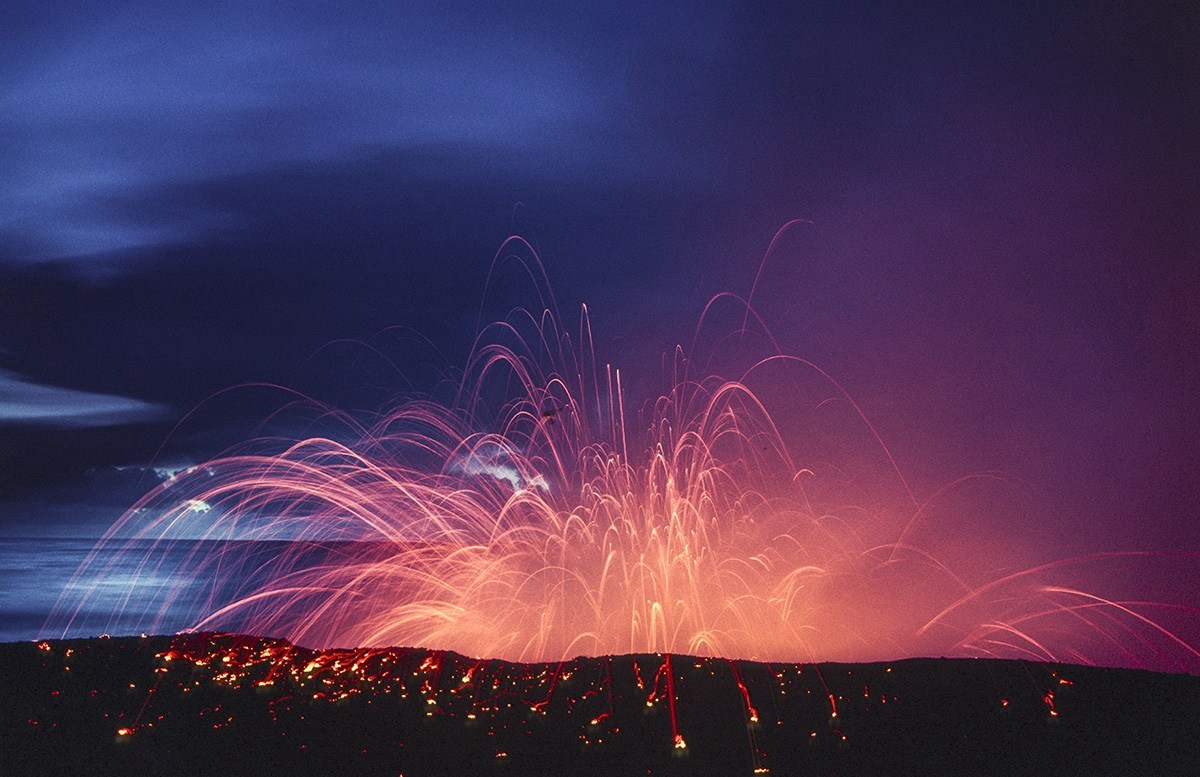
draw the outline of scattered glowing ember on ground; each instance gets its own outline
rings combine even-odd
[[[267,749],[263,757],[318,758],[335,746],[380,768],[368,772],[426,774],[421,764],[440,748],[453,747],[460,766],[488,773],[480,764],[506,760],[507,767],[538,772],[547,756],[621,765],[628,772],[640,763],[674,775],[722,762],[740,774],[790,773],[809,762],[817,773],[844,770],[868,753],[885,758],[908,726],[933,742],[969,739],[985,743],[983,751],[963,750],[963,758],[1022,757],[1013,736],[1045,752],[1051,745],[1096,747],[1114,735],[1089,729],[1110,715],[1114,692],[1132,708],[1116,721],[1138,720],[1160,708],[1174,719],[1200,700],[1197,678],[1028,662],[911,659],[894,665],[760,663],[709,658],[646,654],[528,663],[473,659],[452,652],[422,649],[313,650],[274,640],[208,633],[133,640],[28,646],[22,666],[25,707],[4,720],[53,747],[54,737],[103,728],[109,742],[128,752],[167,747],[182,736],[206,749],[229,747],[249,736]],[[1122,729],[1114,747],[1127,748],[1142,735]]]

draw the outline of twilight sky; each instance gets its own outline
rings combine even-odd
[[[363,344],[379,347],[417,389],[428,391],[431,371],[383,330],[400,325],[426,336],[453,366],[466,356],[492,255],[515,232],[537,245],[564,311],[590,305],[600,357],[623,367],[636,394],[659,386],[659,353],[689,338],[706,300],[724,290],[746,294],[775,230],[798,217],[767,262],[754,302],[786,351],[817,362],[860,402],[921,498],[970,471],[999,470],[1016,486],[1021,507],[992,529],[1051,543],[1055,553],[1107,548],[1200,550],[1200,430],[1192,399],[1200,394],[1200,208],[1197,13],[1172,4],[1089,4],[1072,12],[1034,3],[985,10],[937,4],[903,12],[864,3],[593,4],[528,2],[486,12],[469,3],[225,3],[185,12],[154,3],[19,2],[7,6],[0,45],[0,535],[97,535],[165,471],[198,462],[247,437],[285,397],[253,388],[205,405],[167,439],[176,422],[214,392],[242,383],[277,382],[332,401],[368,408],[409,387]]]

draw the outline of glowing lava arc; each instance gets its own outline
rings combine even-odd
[[[795,460],[771,413],[750,385],[766,370],[782,365],[813,374],[815,368],[789,356],[769,355],[731,379],[694,373],[694,366],[677,351],[669,388],[630,419],[619,371],[597,365],[586,307],[575,343],[562,329],[552,296],[540,314],[523,309],[481,329],[454,401],[407,400],[365,424],[325,407],[342,427],[336,438],[314,437],[279,446],[260,441],[177,476],[146,496],[115,525],[78,579],[103,584],[106,574],[139,558],[128,587],[159,585],[139,615],[142,630],[159,630],[178,611],[195,610],[189,627],[282,637],[304,646],[421,646],[519,661],[556,660],[580,654],[674,653],[770,660],[863,660],[912,655],[984,655],[1087,661],[1089,644],[1118,645],[1130,656],[1145,653],[1146,640],[1196,667],[1200,652],[1148,620],[1143,609],[1053,584],[1068,561],[980,583],[918,545],[908,527],[922,508],[907,504],[898,521],[811,497],[812,473]],[[186,558],[181,568],[157,568],[166,549]],[[526,269],[545,280],[535,255]]]

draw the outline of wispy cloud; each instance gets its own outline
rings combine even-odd
[[[187,462],[163,462],[152,465],[144,464],[117,465],[112,468],[118,472],[132,471],[141,473],[152,472],[160,481],[171,482],[181,473],[190,474],[198,469],[197,465]]]
[[[515,492],[536,488],[546,493],[550,493],[550,486],[542,475],[536,474],[529,478],[508,461],[508,456],[503,449],[498,448],[493,451],[476,451],[472,454],[464,457],[453,463],[450,470],[469,475],[484,475],[509,484]]]
[[[0,425],[25,425],[69,428],[115,426],[161,418],[169,411],[165,406],[121,396],[88,392],[41,384],[8,370],[0,370]]]
[[[22,260],[70,258],[180,242],[227,222],[225,213],[171,212],[145,205],[161,187],[351,155],[363,149],[448,144],[494,149],[544,148],[597,119],[603,101],[568,55],[534,39],[415,5],[373,25],[362,19],[299,14],[250,13],[229,8],[189,19],[135,7],[114,13],[107,22],[62,33],[52,46],[29,52],[0,87],[0,130],[10,151],[1,160],[0,233],[23,246]]]

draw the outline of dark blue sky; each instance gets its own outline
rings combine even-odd
[[[940,3],[903,11],[860,3],[641,5],[529,3],[483,12],[471,4],[219,4],[188,13],[153,3],[9,4],[0,47],[0,528],[7,534],[97,534],[155,478],[143,472],[178,419],[206,397],[230,385],[267,380],[364,407],[405,386],[358,347],[327,345],[342,338],[381,345],[421,390],[430,371],[380,331],[397,324],[424,333],[454,365],[466,355],[493,252],[514,232],[536,244],[565,310],[589,303],[602,358],[623,366],[635,390],[657,387],[659,353],[689,338],[704,303],[718,291],[747,292],[772,234],[797,217],[768,262],[754,300],[786,351],[811,359],[842,382],[876,425],[920,497],[972,470],[1002,470],[1024,495],[1003,531],[1030,533],[1064,548],[1200,548],[1200,430],[1193,407],[1200,390],[1200,301],[1196,12],[1174,5],[1091,4],[1072,10],[1010,4],[987,11]],[[170,467],[196,462],[247,436],[282,398],[251,393],[204,407],[157,455]]]

